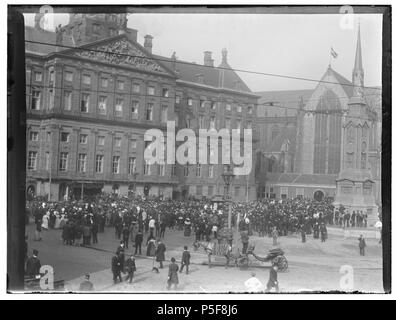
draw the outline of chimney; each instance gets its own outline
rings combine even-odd
[[[222,51],[222,62],[223,64],[227,63],[227,56],[228,52],[226,48],[223,48]]]
[[[205,51],[204,54],[204,64],[205,66],[209,66],[213,67],[214,65],[214,60],[212,58],[212,52],[208,51]]]
[[[152,41],[153,37],[151,35],[147,35],[143,38],[145,39],[144,42],[144,48],[151,53],[152,53]]]
[[[177,58],[176,56],[176,52],[173,52],[172,56],[171,57],[172,64],[172,68],[175,72],[176,70],[176,62]]]

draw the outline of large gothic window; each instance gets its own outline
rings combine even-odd
[[[341,113],[336,112],[342,108],[338,97],[331,90],[327,90],[321,97],[316,108],[317,113],[315,117],[314,157],[314,173],[327,174],[338,174],[340,169],[341,149]]]
[[[367,156],[366,149],[367,149],[366,142],[364,142],[362,143],[361,152],[361,169],[366,169]]]

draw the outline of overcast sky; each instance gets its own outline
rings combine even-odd
[[[203,64],[203,51],[212,51],[216,66],[221,62],[221,48],[226,47],[228,51],[228,62],[233,68],[315,79],[320,79],[328,67],[331,47],[338,53],[337,59],[332,59],[332,67],[350,80],[353,67],[356,45],[358,18],[360,19],[363,60],[366,86],[381,86],[382,32],[382,16],[373,14],[355,15],[354,29],[343,29],[340,23],[341,15],[331,15],[235,14],[139,14],[128,15],[128,27],[138,29],[138,42],[143,43],[143,36],[150,33],[153,37],[153,53],[170,57],[175,50],[178,58],[184,60]],[[242,78],[253,91],[257,91],[310,89],[315,87],[315,83],[260,75],[253,75],[240,72]],[[68,15],[58,14],[54,24],[67,24]],[[33,14],[25,15],[27,25],[33,25]]]

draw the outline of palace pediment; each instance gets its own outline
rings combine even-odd
[[[138,44],[131,41],[125,37],[114,39],[103,42],[92,44],[69,50],[62,53],[69,55],[86,59],[97,62],[106,63],[121,66],[136,68],[145,71],[167,74],[174,74],[159,61],[154,60],[150,53]]]

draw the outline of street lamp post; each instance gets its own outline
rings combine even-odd
[[[231,170],[227,170],[229,171],[223,173],[222,175],[226,188],[225,200],[229,202],[228,222],[228,228],[231,229],[231,223],[232,213],[231,202],[230,198],[229,193],[230,186],[235,176]]]

